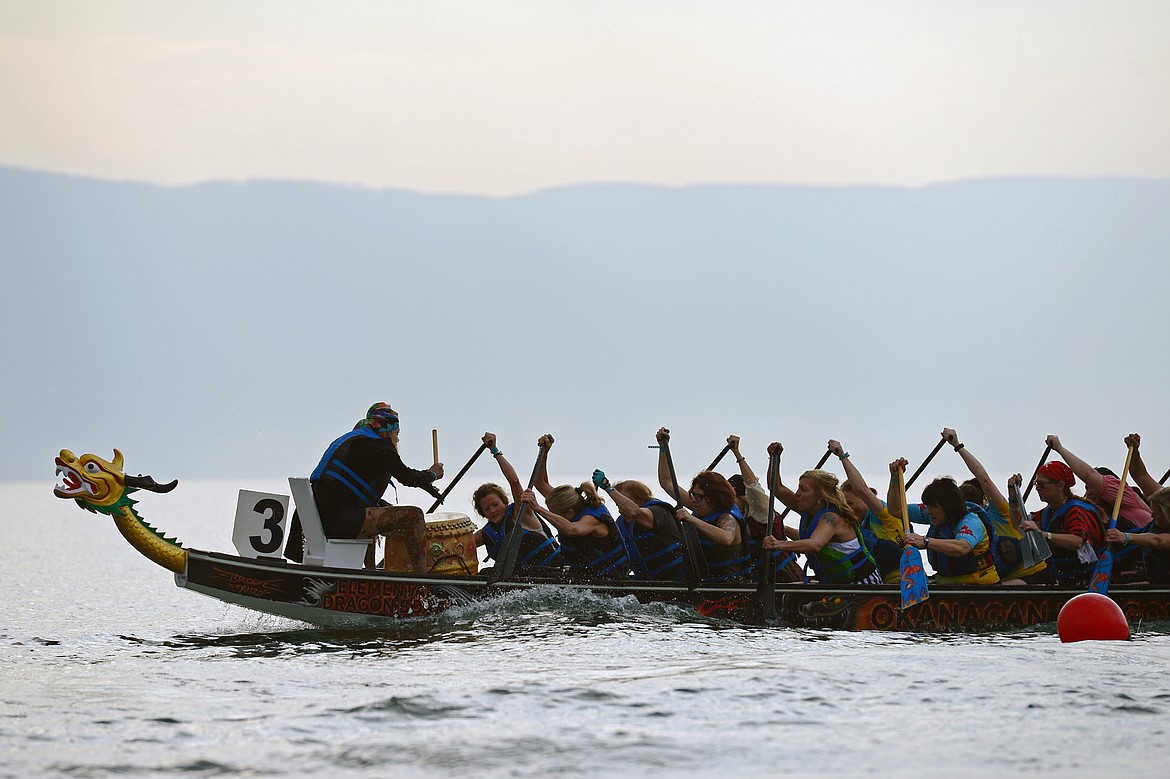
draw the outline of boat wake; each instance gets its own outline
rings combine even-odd
[[[549,585],[503,592],[498,596],[457,605],[437,615],[403,619],[391,625],[356,616],[353,622],[339,627],[318,627],[279,617],[248,615],[243,621],[216,631],[186,633],[153,643],[171,648],[224,650],[241,657],[266,657],[337,652],[385,651],[389,642],[399,647],[465,639],[468,630],[480,633],[498,628],[502,632],[536,634],[546,629],[557,630],[623,623],[629,627],[660,628],[676,624],[720,626],[724,620],[702,616],[691,609],[664,603],[641,603],[634,596],[612,597],[586,590]]]

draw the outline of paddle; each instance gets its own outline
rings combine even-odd
[[[775,600],[775,559],[771,550],[763,549],[757,589],[757,602],[761,621],[770,622],[777,620]],[[778,453],[769,457],[769,473],[768,477],[769,491],[768,507],[766,515],[770,520],[774,515],[774,509],[780,457]]]
[[[485,442],[477,449],[475,453],[451,481],[432,506],[428,509],[426,513],[433,513],[443,502],[453,488],[481,454],[489,447]],[[438,462],[437,457],[437,447],[436,450],[436,462]]]
[[[711,463],[706,470],[710,471],[714,470],[725,456],[732,448],[729,442],[723,449],[715,459]]]
[[[1168,478],[1170,480],[1170,469],[1158,480],[1158,485],[1164,485]]]
[[[526,502],[521,501],[519,506],[515,510],[514,522],[510,528],[502,543],[496,563],[489,574],[487,582],[490,585],[512,577],[519,551],[521,538],[523,533],[522,522],[528,506]],[[527,485],[527,489],[531,490],[547,454],[547,448],[541,445],[533,470]]]
[[[434,461],[436,463],[440,462],[439,461],[438,442],[437,429],[432,429],[432,441]]]
[[[929,454],[921,464],[905,483],[905,489],[910,487],[938,453],[946,442],[945,436],[940,441]]]
[[[1107,594],[1114,562],[1115,552],[1113,544],[1107,544],[1099,556],[1098,561],[1089,585],[1088,591],[1103,594]],[[1123,497],[1126,481],[1135,447],[1129,446],[1127,456],[1120,480],[1109,524],[1109,529],[1116,528]]]
[[[822,468],[827,461],[831,453],[830,451],[826,451],[812,470],[816,470]],[[781,522],[782,533],[783,531],[783,519],[791,512],[792,508],[790,507],[786,507],[785,511],[780,514],[779,519]]]
[[[1042,532],[1034,530],[1024,531],[1021,540],[1021,564],[1024,569],[1030,568],[1044,561],[1052,555],[1052,551]],[[1022,499],[1019,494],[1019,486],[1014,483],[1009,483],[1009,494],[1019,507],[1021,514],[1021,520],[1028,517],[1027,511]]]
[[[938,453],[946,442],[946,438],[944,436],[937,445],[932,450],[902,487],[903,492],[912,485],[917,478],[925,469]],[[904,512],[903,517],[907,532],[909,532],[908,516]],[[900,468],[899,473],[899,478],[903,477],[904,473]],[[922,558],[919,554],[919,564]],[[903,493],[903,504],[905,496]],[[902,556],[905,557],[905,551]]]
[[[904,541],[900,564],[901,609],[906,609],[929,598],[928,585],[920,551]],[[898,467],[898,482],[904,533],[910,533],[906,487],[904,480],[904,468]],[[941,448],[936,447],[926,462]]]
[[[687,583],[688,589],[694,589],[700,581],[708,575],[706,559],[701,550],[697,533],[690,525],[683,522],[676,517],[686,568]],[[676,500],[675,511],[683,507],[680,489],[667,440],[662,440],[658,447],[666,458]]]
[[[1045,463],[1053,448],[1049,444],[1044,451],[1030,479],[1027,487],[1021,499],[1021,508],[1023,505],[1023,501],[1026,501],[1035,484],[1038,473],[1040,469]]]

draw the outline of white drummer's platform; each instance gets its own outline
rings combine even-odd
[[[299,517],[305,543],[304,564],[316,566],[359,569],[363,567],[367,550],[375,539],[329,539],[325,536],[313,496],[309,479],[304,477],[289,477],[288,481]]]

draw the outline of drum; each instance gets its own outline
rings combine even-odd
[[[426,516],[428,567],[431,573],[474,575],[478,572],[478,555],[474,537],[477,528],[467,515],[454,512],[437,512]]]

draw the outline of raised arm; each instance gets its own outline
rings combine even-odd
[[[783,484],[779,469],[777,469],[776,476],[776,483],[775,487],[776,499],[781,501],[787,508],[795,510],[796,506],[795,499],[795,493]],[[783,451],[783,447],[781,443],[772,441],[769,445],[767,450],[770,458],[774,456],[779,457]],[[768,488],[772,487],[769,483]]]
[[[860,472],[852,462],[849,454],[838,440],[830,440],[827,447],[831,453],[839,458],[847,480],[854,488],[854,492],[861,497],[868,509],[873,512],[875,516],[880,516],[884,506],[881,500],[870,489]]]
[[[669,430],[664,427],[657,430],[656,439],[659,444],[658,475],[660,485],[669,497],[676,500],[684,507],[693,508],[686,490],[676,486],[672,479],[666,449],[669,443]]]
[[[1127,448],[1133,446],[1133,456],[1131,461],[1129,475],[1133,478],[1134,482],[1142,491],[1147,498],[1163,487],[1149,473],[1140,453],[1140,434],[1134,433],[1127,436],[1124,440]]]
[[[768,515],[768,492],[760,485],[758,477],[753,472],[739,448],[740,440],[738,436],[732,435],[728,437],[727,442],[738,463],[745,490],[744,498],[748,508],[748,518],[753,521],[766,527],[771,523]]]
[[[735,435],[730,435],[727,439],[728,446],[729,445],[739,467],[741,476],[743,477],[745,487],[758,482],[759,480],[748,464],[745,457],[740,453],[740,437]]]
[[[1002,493],[991,478],[982,464],[959,439],[955,430],[947,427],[942,432],[942,437],[951,445],[963,460],[971,474],[976,479],[989,503],[993,506],[1001,506],[1006,502]]]
[[[540,466],[536,473],[533,485],[543,496],[547,498],[553,488],[548,478],[548,471],[547,467],[548,459],[547,453],[551,448],[554,442],[554,437],[550,434],[545,434],[538,439],[538,447],[545,447],[546,455],[541,460]]]
[[[889,464],[890,475],[890,479],[887,492],[887,509],[895,518],[902,519],[901,500],[901,494],[898,475],[899,470],[904,472],[909,460],[905,458],[899,458]]]
[[[1084,482],[1089,490],[1098,495],[1103,495],[1104,477],[1089,464],[1072,453],[1062,445],[1057,435],[1048,435],[1045,442],[1057,453],[1070,468],[1076,476]]]
[[[499,466],[501,473],[508,485],[514,502],[518,502],[523,489],[515,469],[504,456],[503,452],[497,448],[497,438],[495,434],[490,432],[486,432],[482,438],[483,443],[488,446],[489,450]]]

